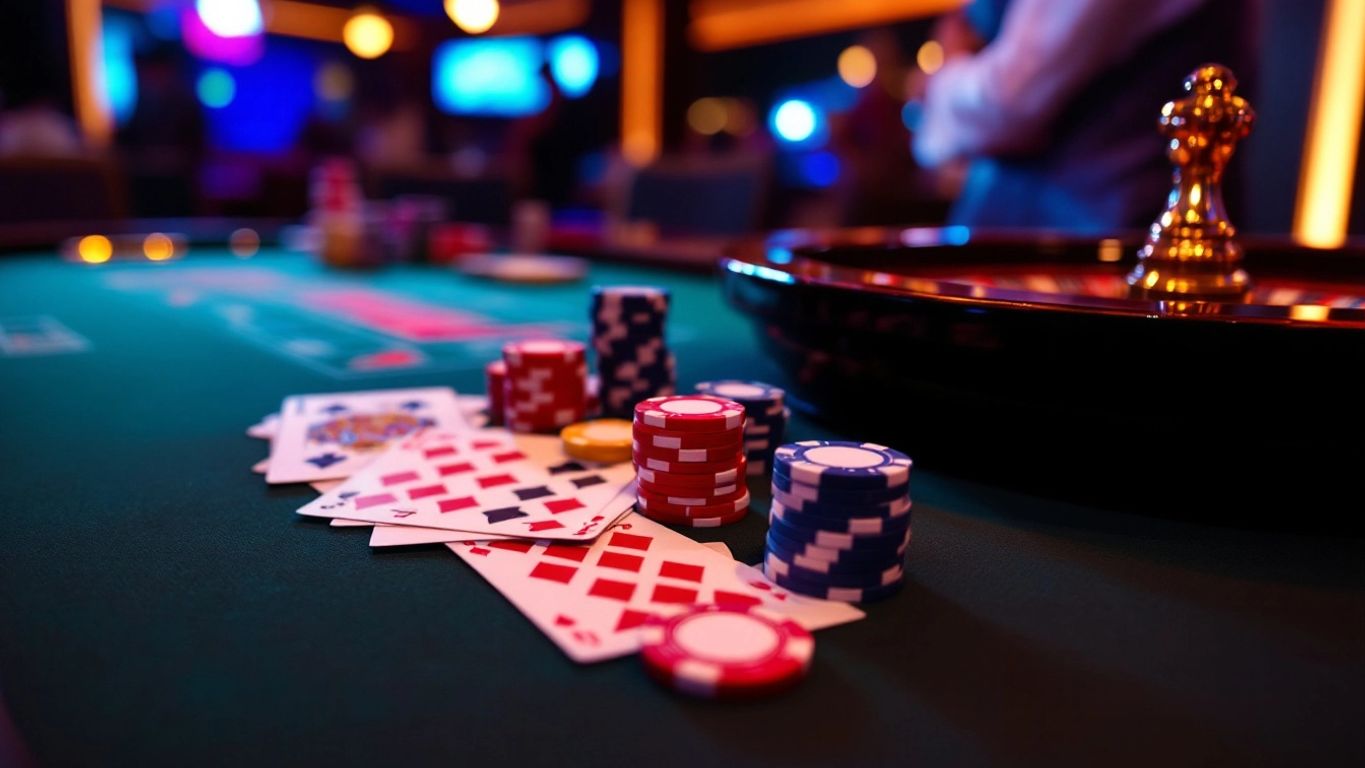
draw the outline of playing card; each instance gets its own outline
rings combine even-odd
[[[247,435],[254,438],[261,439],[270,440],[274,438],[278,431],[280,417],[278,413],[271,413],[262,418],[261,421],[253,425],[247,429]]]
[[[369,543],[371,547],[377,548],[483,540],[489,537],[486,534],[399,525],[381,525],[374,526]],[[636,498],[634,484],[627,484],[599,510],[599,514],[610,522],[601,527],[605,529],[633,510]]]
[[[633,478],[633,467],[628,463],[594,468],[575,461],[562,461],[547,467],[530,460],[505,430],[455,432],[430,429],[396,444],[338,488],[297,510],[300,514],[489,534],[584,541],[596,537],[610,520],[599,511]]]
[[[861,619],[865,614],[851,605],[796,595],[771,583],[757,569],[736,561],[638,514],[630,514],[590,544],[521,540],[452,543],[446,546],[483,576],[571,658],[582,663],[596,662],[636,652],[639,645],[637,628],[651,615],[670,615],[696,604],[762,605],[813,630]]]
[[[454,392],[447,388],[429,388],[296,396],[288,398],[283,403],[278,431],[273,439],[267,481],[271,484],[335,479],[349,477],[376,457],[389,443],[428,427],[452,430],[468,429],[468,425],[458,406]]]

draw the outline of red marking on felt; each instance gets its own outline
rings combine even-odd
[[[696,602],[698,591],[694,589],[658,584],[654,589],[651,599],[652,602],[692,604]]]
[[[413,367],[425,362],[425,356],[415,350],[392,349],[355,357],[348,361],[347,367],[356,370],[372,370]]]
[[[388,493],[357,497],[354,502],[357,510],[361,510],[380,505],[392,503],[396,501],[396,497]]]
[[[588,591],[589,595],[622,601],[628,601],[634,593],[635,585],[631,583],[599,578]]]
[[[544,562],[538,562],[529,575],[534,578],[558,582],[567,584],[578,570],[574,567]]]
[[[642,557],[630,554],[608,551],[604,551],[599,558],[598,565],[602,567],[615,568],[632,572],[638,572],[644,561]]]
[[[704,568],[698,565],[679,563],[665,560],[660,567],[659,576],[697,582],[701,582]]]
[[[470,496],[464,497],[442,499],[437,502],[438,508],[441,513],[447,513],[478,506],[478,503],[474,497]]]
[[[623,611],[614,631],[619,632],[635,628],[640,626],[652,616],[648,613],[627,609]]]
[[[652,542],[652,537],[624,533],[618,530],[613,533],[608,543],[608,546],[617,546],[632,549],[637,549],[643,551],[648,549]]]
[[[389,486],[417,480],[420,476],[415,472],[411,471],[407,471],[381,476],[380,480],[382,485]]]
[[[523,553],[529,552],[533,545],[533,542],[510,540],[505,541],[496,541],[488,542],[486,546],[494,548]]]
[[[408,492],[410,499],[415,500],[432,496],[445,494],[447,490],[443,484],[434,484],[410,489]]]
[[[558,626],[574,626],[577,622],[573,619],[561,614],[556,617],[554,623]]]
[[[527,458],[525,454],[519,451],[514,450],[490,455],[496,463],[503,463]]]
[[[516,482],[516,478],[509,474],[505,474],[487,476],[475,479],[481,488],[487,488],[514,483]]]
[[[545,508],[552,514],[559,514],[568,511],[581,508],[585,506],[581,501],[573,498],[568,498],[549,501],[544,503]],[[595,519],[600,521],[600,517]]]
[[[762,604],[762,600],[756,596],[719,590],[714,593],[714,602],[718,605],[730,607],[750,607]]]
[[[528,524],[528,531],[535,532],[537,531],[559,529],[565,527],[556,520],[545,520]]]
[[[555,557],[570,560],[576,562],[582,562],[585,558],[589,550],[589,546],[581,545],[548,544],[543,554],[548,557]]]
[[[437,468],[438,474],[444,477],[452,474],[456,474],[470,471],[474,469],[474,465],[468,462],[459,462],[459,463],[444,465]]]
[[[412,300],[369,289],[341,289],[337,290],[312,290],[304,292],[298,297],[298,302],[312,311],[341,318],[349,323],[412,341],[425,342],[449,342],[491,338],[499,336],[544,333],[544,328],[532,325],[505,325],[477,314]]]
[[[450,446],[442,446],[435,448],[427,449],[422,452],[427,459],[445,455],[453,455],[457,453],[456,447]]]

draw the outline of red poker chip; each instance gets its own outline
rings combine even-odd
[[[685,432],[657,429],[635,420],[633,427],[635,440],[644,446],[676,450],[687,448],[713,448],[736,444],[745,440],[745,431],[741,428],[716,432]]]
[[[814,637],[797,622],[758,606],[710,606],[693,607],[669,618],[651,617],[641,628],[641,658],[649,675],[674,691],[705,698],[744,698],[773,694],[790,688],[804,679],[810,667],[814,651]]]
[[[672,431],[693,432],[713,432],[742,429],[745,419],[744,406],[728,399],[704,395],[675,395],[649,398],[638,403],[635,407],[635,421],[650,427]]]
[[[642,455],[637,451],[632,451],[632,457],[637,468],[643,468],[675,474],[717,474],[737,467],[743,454],[737,454],[733,459],[713,462],[688,462],[670,461]]]
[[[722,508],[737,502],[748,493],[747,485],[739,484],[725,487],[722,493],[717,494],[708,492],[692,492],[666,489],[658,490],[640,482],[637,487],[637,497],[647,498],[648,506],[687,508]]]
[[[692,517],[655,510],[648,510],[637,507],[639,513],[657,522],[677,527],[710,528],[725,526],[740,522],[746,518],[749,510],[746,508],[730,514],[712,517]]]
[[[640,480],[662,485],[679,485],[692,488],[723,485],[738,482],[743,482],[746,475],[748,464],[747,458],[743,458],[736,467],[708,473],[675,473],[662,470],[654,470],[636,463],[636,476]]]
[[[745,486],[746,480],[742,472],[735,479],[722,483],[714,483],[707,478],[707,482],[690,484],[682,483],[673,483],[671,475],[662,482],[637,477],[637,482],[641,488],[651,491],[657,495],[674,496],[685,496],[706,495],[717,496],[729,494]]]
[[[724,517],[735,514],[748,508],[750,501],[750,496],[746,488],[732,500],[706,505],[687,505],[670,503],[663,498],[658,497],[637,487],[637,497],[638,505],[641,509],[692,518]]]
[[[670,462],[691,463],[714,463],[728,460],[735,456],[743,449],[742,443],[737,442],[724,447],[710,448],[687,448],[678,450],[645,446],[635,440],[633,444],[633,452],[644,457],[659,459]]]
[[[503,348],[503,356],[509,367],[530,365],[551,366],[558,364],[574,364],[583,363],[586,359],[586,351],[584,345],[578,342],[559,340],[527,340],[507,343]]]

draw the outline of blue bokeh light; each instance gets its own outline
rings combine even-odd
[[[797,171],[801,180],[805,185],[818,188],[823,188],[831,186],[838,180],[841,172],[841,164],[836,155],[828,151],[818,151],[803,155],[797,160]]]
[[[135,111],[138,92],[134,56],[134,25],[120,16],[105,15],[102,26],[106,97],[116,124],[124,125]]]
[[[579,98],[591,89],[599,74],[600,63],[597,49],[591,41],[579,35],[564,35],[548,42],[546,51],[549,61],[551,73],[561,91],[569,98]]]
[[[811,141],[817,134],[821,120],[815,107],[807,101],[793,98],[782,101],[775,105],[770,115],[770,124],[774,134],[781,140],[791,144],[801,144]]]
[[[455,114],[514,117],[538,113],[548,105],[550,90],[539,72],[545,58],[541,42],[532,38],[490,38],[448,41],[438,46],[433,57],[432,72],[432,92],[435,105],[444,112]]]
[[[223,109],[232,103],[236,94],[236,82],[231,73],[220,67],[210,67],[201,72],[196,83],[196,93],[199,100],[205,107],[214,110]]]

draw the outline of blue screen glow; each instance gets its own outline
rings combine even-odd
[[[539,41],[532,38],[492,38],[472,40],[451,40],[438,46],[433,57],[432,92],[435,105],[444,112],[455,114],[513,117],[534,114],[544,109],[549,102],[549,87],[538,72],[544,61],[544,52]]]
[[[596,81],[599,73],[599,56],[596,48],[590,40],[578,35],[566,35],[551,40],[546,47],[550,65],[551,73],[562,92],[569,98],[577,98],[587,93]]]
[[[105,16],[103,23],[103,61],[105,73],[106,96],[116,124],[122,125],[133,115],[137,101],[137,79],[134,62],[134,31],[131,23],[122,17]]]

